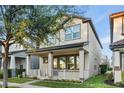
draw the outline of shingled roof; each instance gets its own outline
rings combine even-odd
[[[114,42],[110,45],[110,49],[119,48],[124,48],[124,39]]]

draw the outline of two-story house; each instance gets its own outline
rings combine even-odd
[[[97,33],[91,20],[80,16],[73,16],[73,18],[71,22],[70,23],[65,25],[65,29],[60,30],[57,34],[56,37],[49,36],[48,45],[43,45],[38,49],[34,52],[35,51],[31,52],[29,51],[27,55],[26,72],[26,74],[30,77],[36,77],[44,79],[62,79],[79,80],[83,81],[94,75],[98,74],[99,72],[99,64],[101,61],[101,52],[102,46],[97,34]],[[39,58],[39,62],[37,59],[38,62],[33,61],[33,63],[31,59],[33,55],[34,58],[34,56]],[[37,67],[34,65],[37,63]]]
[[[111,15],[110,16],[110,21],[111,37],[111,42],[110,49],[111,49],[113,53],[112,60],[113,64],[114,68],[113,66],[114,70],[113,69],[114,73],[114,83],[121,82],[122,80],[122,71],[124,71],[124,12],[117,12],[119,13],[115,13]]]

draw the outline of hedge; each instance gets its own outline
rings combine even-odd
[[[104,65],[100,65],[100,68],[101,74],[105,74],[107,70],[107,65],[106,64]]]
[[[22,72],[25,72],[27,70],[23,69],[16,69],[16,76],[20,75],[21,78],[22,76]],[[8,78],[12,77],[11,73],[12,73],[11,69],[8,69]],[[0,71],[0,79],[4,78],[3,77],[3,73],[4,72]]]

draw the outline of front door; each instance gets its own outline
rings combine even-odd
[[[43,62],[42,71],[42,77],[44,78],[48,78],[48,58],[43,58]]]

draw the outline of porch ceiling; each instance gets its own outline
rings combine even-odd
[[[33,55],[44,56],[48,56],[49,51],[50,52],[53,52],[53,56],[60,55],[67,55],[71,54],[69,55],[74,54],[78,54],[79,53],[79,49],[83,48],[84,46],[88,45],[88,42],[80,42],[82,43],[77,43],[65,45],[55,46],[53,47],[41,48],[34,52],[28,52],[28,54]]]
[[[31,53],[31,55],[42,56],[43,57],[48,56],[48,53],[51,52],[53,53],[53,56],[66,55],[70,55],[79,54],[79,50],[81,47],[77,48],[73,48],[69,49],[63,49],[50,51],[38,52]]]

